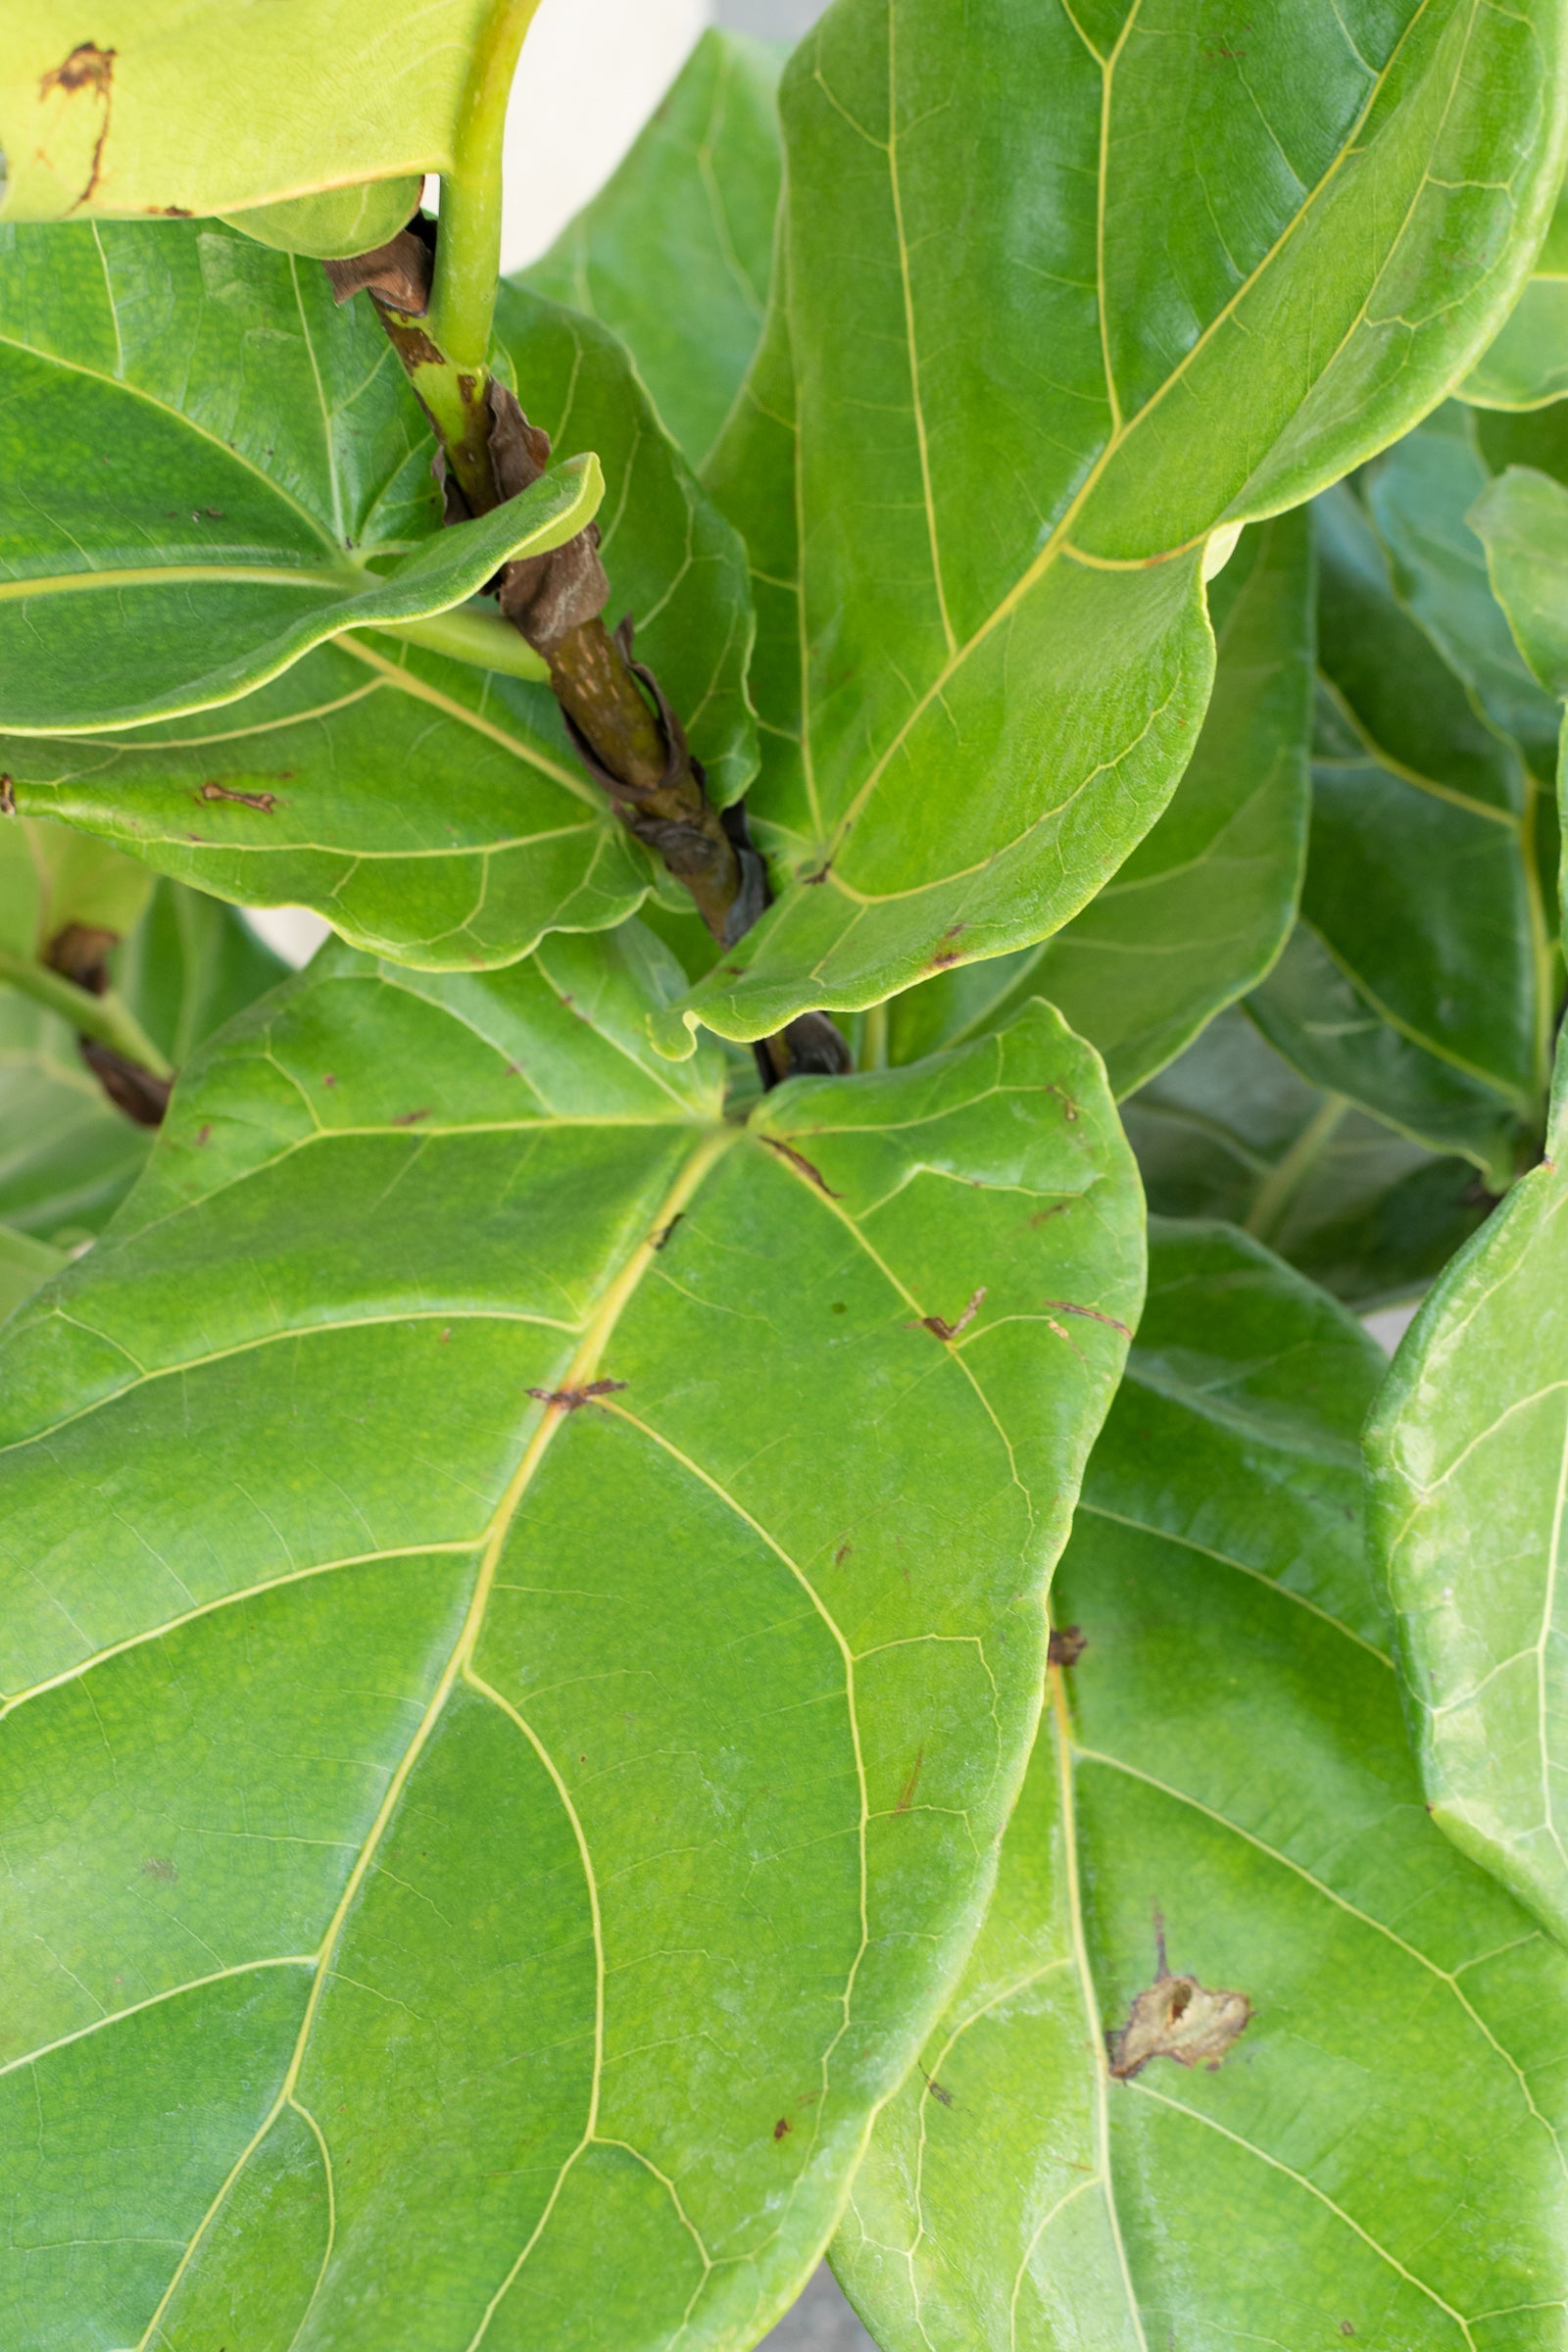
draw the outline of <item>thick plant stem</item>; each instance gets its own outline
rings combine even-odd
[[[0,950],[0,979],[65,1019],[78,1035],[104,1046],[162,1080],[173,1077],[172,1066],[142,1028],[126,1005],[112,992],[97,994],[46,966]]]

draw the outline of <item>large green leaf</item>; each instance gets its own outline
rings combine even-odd
[[[5,1318],[48,1278],[67,1262],[66,1253],[14,1228],[0,1224],[0,1321]]]
[[[787,70],[788,237],[781,314],[714,472],[778,608],[761,619],[756,688],[769,755],[754,800],[781,836],[779,905],[691,998],[690,1014],[735,1038],[757,1037],[808,1003],[858,1008],[929,973],[938,957],[986,957],[1041,940],[1092,899],[1160,813],[1196,742],[1213,663],[1200,574],[1212,532],[1297,504],[1407,427],[1501,320],[1539,240],[1560,178],[1562,26],[1556,5],[1484,14],[1468,0],[1309,0],[1252,24],[1244,43],[1218,8],[1180,0],[1078,10],[997,0],[956,14],[945,0],[838,0]]]
[[[471,599],[509,557],[559,547],[592,518],[604,486],[593,459],[571,460],[485,517],[435,531],[417,479],[418,413],[385,339],[365,375],[362,336],[373,319],[338,326],[321,273],[312,271],[310,319],[300,265],[220,227],[178,232],[141,227],[9,231],[0,261],[0,727],[15,734],[86,733],[211,708],[259,687],[344,628],[416,624]],[[364,440],[344,480],[339,443]]]
[[[1568,1741],[1564,1729],[1564,1504],[1568,1419],[1568,1044],[1559,1049],[1557,1096],[1544,1162],[1523,1180],[1433,1292],[1400,1348],[1368,1434],[1377,1537],[1399,1620],[1405,1684],[1431,1810],[1457,1844],[1489,1867],[1568,1939]]]
[[[651,867],[575,762],[548,689],[387,638],[349,635],[308,656],[270,685],[221,710],[100,737],[0,738],[21,805],[103,832],[167,872],[247,905],[311,905],[355,942],[426,966],[506,963],[529,950],[548,927],[604,928],[633,912],[650,886]],[[56,292],[84,368],[92,336],[104,373],[225,441],[326,514],[335,483],[351,536],[394,529],[411,546],[438,526],[428,432],[368,303],[334,311],[320,273],[217,229],[16,231],[11,256],[36,299],[16,317],[39,340],[38,305]],[[660,430],[619,348],[602,328],[504,288],[496,323],[531,412],[568,458],[599,449],[614,489],[601,519],[615,618],[628,609],[639,622],[637,644],[674,699],[718,798],[733,800],[756,767],[755,729],[743,689],[751,628],[741,549]],[[209,333],[211,360],[176,371],[152,327],[172,316]],[[237,407],[234,376],[248,370],[249,394]]]
[[[1262,979],[1278,955],[1295,917],[1305,846],[1313,642],[1309,530],[1304,511],[1250,529],[1209,594],[1217,653],[1214,689],[1196,751],[1169,806],[1112,881],[1049,942],[1008,956],[956,966],[893,1001],[887,1014],[889,1059],[900,1062],[996,1027],[1032,994],[1046,996],[1102,1054],[1117,1096],[1127,1094],[1177,1054],[1218,1009]]]
[[[1424,1814],[1361,1544],[1356,1431],[1378,1374],[1377,1351],[1345,1314],[1240,1237],[1211,1229],[1155,1237],[1149,1303],[1123,1390],[1093,1457],[1054,1608],[1086,1643],[1075,1665],[1052,1668],[1053,1702],[1004,1848],[999,1891],[964,1982],[877,2128],[835,2248],[835,2266],[887,2352],[1006,2347],[1012,2352],[1137,2352],[1245,2344],[1315,2352],[1351,2340],[1389,2352],[1518,2352],[1559,2344],[1568,2279],[1568,2178],[1561,2053],[1568,2027],[1568,1960],[1502,1890],[1457,1858]]]
[[[1483,548],[1465,516],[1488,480],[1465,409],[1450,408],[1380,461],[1360,496],[1343,487],[1318,502],[1320,698],[1313,767],[1313,817],[1300,925],[1281,962],[1250,1003],[1265,1032],[1313,1084],[1346,1096],[1433,1150],[1469,1156],[1498,1193],[1540,1143],[1559,985],[1549,817],[1556,712],[1518,656],[1488,581]]]
[[[744,2344],[797,2292],[833,2221],[874,2106],[896,2086],[969,1948],[1039,1713],[1047,1580],[1142,1292],[1137,1183],[1097,1060],[1039,1004],[1000,1036],[902,1073],[786,1085],[745,1121],[724,1119],[716,1050],[672,1070],[646,1042],[648,1005],[680,978],[633,925],[607,941],[558,940],[505,975],[424,977],[330,947],[300,981],[252,1010],[182,1082],[146,1176],[105,1241],[12,1322],[0,1369],[7,1786],[1,2170],[29,2232],[0,2276],[7,2348],[105,2346],[465,2352],[467,2346]]]
[[[710,28],[610,183],[565,228],[549,253],[518,275],[516,282],[601,320],[624,341],[667,429],[696,466],[710,453],[739,392],[759,337],[767,298],[782,168],[776,95],[780,68],[776,51],[741,35]]]
[[[1167,1217],[1220,1219],[1242,1227],[1327,1289],[1363,1311],[1421,1293],[1439,1273],[1493,1206],[1472,1162],[1434,1154],[1342,1097],[1313,1088],[1272,1049],[1241,1010],[1222,1013],[1181,1057],[1122,1104],[1122,1120],[1137,1155],[1151,1210]]]
[[[1546,690],[1560,700],[1568,696],[1568,486],[1548,473],[1525,466],[1510,466],[1479,494],[1470,516],[1485,548],[1493,581],[1520,650]]]
[[[1510,412],[1534,410],[1568,394],[1568,202],[1561,193],[1534,271],[1502,328],[1456,389],[1458,397],[1481,408]]]
[[[206,0],[95,0],[90,11],[67,0],[9,0],[0,46],[0,147],[4,152],[3,217],[14,221],[138,214],[217,214],[402,173],[440,172],[452,165],[476,47],[499,12],[497,0],[425,0],[403,9],[379,0],[270,0],[234,9]]]

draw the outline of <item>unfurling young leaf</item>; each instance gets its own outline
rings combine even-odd
[[[607,941],[558,941],[504,975],[420,977],[332,948],[185,1073],[144,1180],[99,1247],[12,1322],[3,1351],[7,1824],[3,2166],[31,2232],[0,2274],[6,2342],[204,2347],[258,2314],[301,2349],[564,2342],[590,2287],[597,2339],[629,2348],[753,2342],[816,2260],[867,2130],[963,1964],[1039,1714],[1047,1580],[1141,1299],[1137,1182],[1097,1061],[1043,1004],[960,1053],[879,1077],[796,1081],[727,1120],[716,1053],[671,1068],[646,1043],[648,1008],[680,975],[635,926]]]
[[[1303,2352],[1350,2341],[1427,2352],[1551,2344],[1568,2283],[1559,2052],[1568,2027],[1568,1959],[1495,1884],[1457,1859],[1423,1812],[1361,1540],[1356,1434],[1377,1379],[1378,1351],[1334,1304],[1234,1233],[1155,1229],[1149,1302],[1122,1391],[1097,1446],[1052,1607],[1068,1637],[984,1930],[963,1982],[876,2128],[834,2248],[835,2267],[885,2352],[1113,2352],[1252,2340]]]

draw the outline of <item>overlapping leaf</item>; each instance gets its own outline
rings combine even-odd
[[[276,0],[235,11],[205,0],[98,0],[90,11],[74,0],[11,0],[0,49],[0,144],[7,165],[0,218],[19,221],[98,216],[220,214],[402,173],[437,172],[451,166],[477,46],[506,0],[425,0],[399,8],[378,0]]]
[[[1240,1009],[1222,1013],[1180,1058],[1123,1103],[1121,1116],[1137,1155],[1150,1207],[1163,1217],[1219,1219],[1237,1224],[1340,1298],[1363,1310],[1419,1294],[1440,1272],[1494,1205],[1472,1162],[1433,1153],[1341,1097],[1312,1088],[1268,1044]]]
[[[1360,488],[1336,490],[1318,503],[1320,699],[1313,769],[1313,819],[1300,924],[1279,965],[1250,1002],[1262,1029],[1313,1084],[1348,1098],[1432,1150],[1468,1156],[1498,1194],[1540,1142],[1561,971],[1555,934],[1550,804],[1556,710],[1521,661],[1488,582],[1483,547],[1465,517],[1489,480],[1466,410],[1451,407],[1390,452]]]
[[[504,963],[525,953],[548,927],[597,928],[622,921],[648,891],[651,869],[573,760],[549,690],[382,636],[346,635],[222,711],[92,738],[0,739],[21,805],[94,828],[170,873],[245,904],[309,904],[355,941],[425,966]],[[180,430],[224,441],[329,527],[413,547],[438,528],[424,420],[366,302],[334,311],[320,273],[217,228],[17,232],[18,333],[131,388],[143,407],[175,410]],[[497,325],[531,411],[567,458],[597,447],[615,488],[601,520],[615,608],[639,620],[638,645],[675,700],[719,799],[739,794],[755,766],[755,729],[743,693],[750,625],[741,550],[661,433],[618,347],[602,329],[504,288]]]
[[[1504,325],[1456,389],[1459,398],[1484,409],[1517,412],[1539,408],[1568,395],[1568,204],[1561,195],[1534,270]]]
[[[1196,751],[1168,808],[1114,878],[1084,910],[1042,946],[980,963],[960,964],[894,1001],[886,1015],[889,1059],[900,1062],[996,1027],[1032,994],[1046,996],[1102,1054],[1117,1096],[1128,1094],[1178,1054],[1216,1011],[1264,977],[1294,921],[1304,853],[1308,795],[1307,757],[1314,639],[1308,523],[1299,512],[1250,530],[1209,593],[1217,655],[1214,689]]]
[[[1006,1839],[998,1893],[962,1985],[875,2132],[833,2259],[885,2352],[1009,2347],[1011,2352],[1103,2352],[1252,2341],[1306,2352],[1348,2341],[1419,2352],[1518,2352],[1558,2343],[1568,2283],[1568,2118],[1559,2058],[1568,2018],[1568,1959],[1500,1887],[1458,1860],[1424,1815],[1360,1539],[1356,1432],[1377,1376],[1376,1352],[1348,1317],[1240,1237],[1211,1229],[1154,1237],[1150,1300],[1125,1384],[1093,1458],[1053,1609],[1085,1643],[1075,1664],[1052,1668],[1053,1702]]]
[[[326,638],[351,626],[416,623],[472,598],[510,555],[560,546],[593,515],[603,486],[591,459],[565,465],[483,519],[438,530],[419,411],[371,318],[335,318],[321,272],[214,225],[11,230],[0,254],[0,727],[17,734],[90,733],[223,704],[270,680]]]
[[[807,1003],[860,1007],[930,972],[937,957],[992,956],[1044,938],[1094,896],[1158,816],[1197,740],[1212,663],[1200,578],[1201,549],[1214,529],[1295,505],[1400,431],[1428,405],[1506,311],[1557,191],[1561,28],[1555,9],[1484,17],[1467,4],[1306,5],[1254,24],[1244,45],[1180,0],[1124,12],[993,0],[956,21],[940,0],[840,0],[793,61],[783,87],[790,192],[785,304],[714,475],[773,590],[761,626],[756,690],[771,755],[755,800],[783,837],[781,904],[691,999],[691,1012],[728,1036],[754,1037]]]
[[[547,255],[520,273],[516,282],[606,323],[629,349],[662,420],[694,466],[701,466],[719,435],[740,389],[757,344],[767,300],[782,166],[776,95],[780,68],[774,51],[742,35],[710,28],[608,186],[568,225]]]
[[[1039,1712],[1046,1582],[1142,1289],[1137,1182],[1095,1058],[1038,1004],[996,1039],[882,1078],[793,1082],[742,1123],[723,1119],[715,1052],[672,1070],[646,1044],[647,1009],[679,976],[634,925],[608,942],[559,940],[505,975],[423,978],[330,948],[302,981],[252,1011],[182,1085],[147,1174],[109,1238],[12,1323],[3,1352],[6,1851],[0,2167],[30,2227],[2,2275],[7,2344],[203,2347],[262,2320],[301,2352],[559,2345],[747,2342],[797,2289],[832,2220],[873,2106],[894,2087],[967,1951]]]

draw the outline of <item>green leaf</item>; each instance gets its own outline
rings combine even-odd
[[[1438,1275],[1493,1205],[1472,1162],[1433,1153],[1341,1097],[1312,1088],[1267,1043],[1240,1009],[1220,1015],[1186,1054],[1121,1105],[1124,1126],[1138,1157],[1150,1208],[1163,1217],[1220,1219],[1241,1227],[1360,1312],[1419,1294]]]
[[[1149,1304],[1124,1387],[1094,1455],[1053,1608],[1087,1643],[1075,1665],[1052,1668],[1053,1704],[1005,1842],[997,1896],[963,1983],[875,2131],[834,2263],[886,2352],[996,2345],[1044,2352],[1254,2343],[1312,2352],[1349,2340],[1412,2352],[1479,2352],[1554,2343],[1567,2283],[1560,2051],[1568,2025],[1568,1960],[1501,1889],[1459,1860],[1424,1815],[1360,1539],[1356,1428],[1377,1377],[1377,1352],[1349,1319],[1242,1238],[1213,1229],[1155,1236]],[[1139,1997],[1142,2018],[1178,2007],[1191,2064],[1152,2054],[1136,2074],[1122,2037]]]
[[[0,826],[0,951],[29,960],[43,956],[52,941],[71,924],[125,935],[133,929],[148,906],[155,881],[144,866],[102,844],[61,825],[17,816]]]
[[[1192,753],[1210,685],[1212,651],[1199,573],[1211,533],[1296,505],[1406,428],[1493,331],[1512,300],[1562,176],[1559,11],[1481,16],[1467,0],[1387,0],[1347,13],[1317,0],[1253,30],[1245,53],[1186,0],[1082,14],[1000,0],[956,18],[945,0],[842,0],[796,54],[783,83],[789,188],[785,307],[713,474],[778,608],[761,621],[755,686],[769,752],[754,804],[774,829],[780,903],[690,998],[684,1014],[736,1039],[760,1036],[808,1004],[859,1008],[930,973],[937,957],[981,958],[1040,941],[1091,900],[1155,821]],[[800,395],[793,406],[782,355],[787,334]]]
[[[1295,917],[1305,847],[1313,644],[1310,540],[1306,514],[1300,512],[1250,529],[1209,594],[1217,646],[1215,685],[1197,749],[1169,806],[1112,881],[1049,942],[981,963],[959,964],[892,1002],[887,1016],[889,1059],[898,1063],[989,1030],[1034,993],[1046,997],[1102,1054],[1114,1092],[1123,1097],[1182,1051],[1217,1010],[1262,979],[1281,950]]]
[[[1535,270],[1503,326],[1456,389],[1457,397],[1481,408],[1510,412],[1535,410],[1568,394],[1568,200],[1561,192]]]
[[[330,190],[261,207],[229,217],[227,224],[272,249],[319,258],[345,258],[368,252],[393,238],[410,220],[419,205],[423,182],[418,176],[382,180]]]
[[[1560,974],[1549,871],[1550,707],[1516,656],[1465,515],[1488,479],[1462,410],[1452,410],[1410,436],[1374,468],[1363,499],[1342,487],[1318,502],[1320,699],[1314,751],[1311,839],[1298,932],[1250,1005],[1266,1035],[1313,1084],[1348,1097],[1432,1150],[1467,1155],[1500,1194],[1542,1134]]]
[[[609,184],[569,224],[546,255],[514,281],[602,321],[625,343],[664,424],[694,466],[702,466],[734,405],[759,338],[767,298],[782,165],[776,95],[780,65],[774,49],[736,33],[710,28]]]
[[[13,776],[20,805],[101,832],[166,872],[245,905],[310,905],[356,943],[424,966],[504,964],[528,952],[549,927],[611,927],[635,910],[650,886],[650,864],[577,765],[549,690],[384,636],[343,636],[223,711],[88,739],[0,737],[0,762]],[[122,367],[148,402],[180,408],[327,510],[335,480],[352,536],[389,529],[411,546],[438,528],[426,426],[368,303],[334,311],[320,273],[219,231],[103,229],[119,299],[108,300],[91,231],[18,232],[14,253],[94,268],[70,287],[78,335],[96,318],[104,371]],[[756,767],[756,735],[743,685],[751,631],[742,550],[660,430],[619,348],[602,328],[503,288],[496,325],[531,412],[568,458],[599,448],[614,489],[602,523],[614,618],[629,609],[639,622],[637,646],[671,693],[717,798],[734,799]],[[186,378],[160,376],[169,355],[140,326],[169,309],[214,335],[211,364]],[[229,377],[261,351],[274,375],[238,409]],[[209,307],[205,277],[252,291]]]
[[[9,1226],[0,1225],[0,1320],[8,1316],[45,1281],[69,1262],[66,1253]]]
[[[6,158],[3,218],[15,221],[99,217],[225,213],[398,174],[440,172],[453,163],[476,49],[497,12],[494,0],[422,0],[418,8],[389,9],[379,0],[276,0],[237,11],[193,0],[99,0],[89,18],[72,23],[54,0],[11,0],[0,58],[0,145]]]
[[[436,530],[416,407],[389,346],[365,350],[374,319],[336,320],[322,274],[220,227],[10,230],[0,257],[0,298],[8,327],[0,346],[0,726],[12,734],[87,733],[209,709],[259,687],[342,629],[416,623],[473,597],[507,558],[563,545],[593,516],[604,485],[593,458],[570,461],[486,517]],[[340,443],[362,441],[342,467]]]
[[[969,1948],[1039,1713],[1046,1582],[1140,1301],[1143,1238],[1136,1178],[1095,1057],[1038,1004],[1001,1036],[902,1073],[785,1085],[746,1121],[725,1120],[716,1050],[671,1069],[646,1041],[649,1004],[680,985],[678,969],[635,924],[604,941],[559,939],[505,975],[425,977],[329,946],[303,978],[247,1014],[182,1082],[145,1178],[106,1240],[14,1321],[3,1348],[5,1743],[18,1799],[4,1885],[6,2196],[27,2200],[29,2240],[0,2278],[0,2337],[35,2352],[95,2342],[206,2352],[251,2313],[300,2347],[450,2352],[554,2341],[589,2306],[593,2340],[625,2348],[753,2341],[798,2289],[835,2217],[875,2104],[895,2088]]]
[[[1471,511],[1472,524],[1484,544],[1493,583],[1521,652],[1545,689],[1560,700],[1568,695],[1568,602],[1564,566],[1568,549],[1568,487],[1546,473],[1512,466],[1479,495]]]
[[[1515,1190],[1433,1291],[1401,1347],[1367,1433],[1375,1535],[1398,1618],[1404,1682],[1431,1810],[1455,1843],[1501,1879],[1561,1936],[1568,1937],[1568,1877],[1561,1690],[1564,1463],[1568,1450],[1563,1368],[1568,1348],[1568,1042],[1559,1047],[1557,1092],[1545,1158]]]

